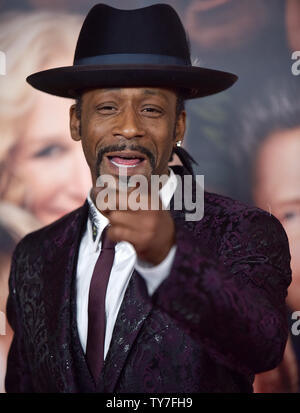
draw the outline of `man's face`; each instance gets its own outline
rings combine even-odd
[[[168,163],[174,146],[178,140],[182,140],[185,127],[185,112],[182,112],[176,122],[176,107],[177,97],[174,91],[161,88],[142,87],[138,88],[121,88],[99,89],[88,91],[82,95],[82,104],[81,121],[76,117],[75,108],[71,106],[71,132],[73,139],[77,140],[81,139],[85,156],[91,171],[94,186],[99,175],[108,174],[116,176],[125,172],[129,176],[138,174],[145,175],[149,180],[152,174],[168,174]]]

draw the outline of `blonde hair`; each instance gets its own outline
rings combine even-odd
[[[12,178],[9,166],[12,155],[22,131],[22,121],[33,106],[36,93],[43,93],[34,91],[26,82],[26,77],[34,72],[55,66],[55,58],[70,55],[70,65],[72,65],[71,57],[74,52],[80,28],[83,20],[82,16],[46,11],[39,12],[9,12],[2,15],[0,21],[0,50],[6,54],[6,75],[0,76],[0,123],[1,127],[0,138],[0,198],[20,204],[23,191]]]

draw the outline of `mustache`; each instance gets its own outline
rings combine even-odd
[[[99,174],[99,168],[105,154],[111,152],[119,152],[127,150],[137,151],[141,153],[147,157],[150,163],[152,170],[155,168],[155,157],[151,151],[146,148],[142,146],[133,144],[128,146],[129,145],[124,144],[122,145],[111,145],[104,147],[100,149],[97,156],[96,167],[96,176],[100,175]]]

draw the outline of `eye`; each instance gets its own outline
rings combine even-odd
[[[105,115],[106,114],[111,114],[116,112],[117,110],[118,109],[114,106],[112,105],[101,105],[103,106],[98,106],[97,109],[98,112]]]
[[[63,153],[66,149],[62,146],[58,145],[49,145],[34,153],[33,157],[36,158],[47,158],[56,157]]]
[[[283,216],[283,220],[285,220],[289,221],[296,218],[299,213],[296,212],[298,211],[290,211],[286,212]]]
[[[162,115],[163,114],[163,110],[154,107],[150,107],[144,107],[142,110],[142,111],[146,116],[151,117],[158,117]]]

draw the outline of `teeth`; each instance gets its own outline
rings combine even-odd
[[[122,167],[125,168],[132,168],[136,166],[137,165],[129,165],[119,164],[111,160],[111,163],[120,168]]]
[[[143,158],[133,156],[129,157],[121,156],[120,155],[117,157],[124,159],[136,159],[143,160]],[[110,156],[107,158],[111,159],[116,156]]]

